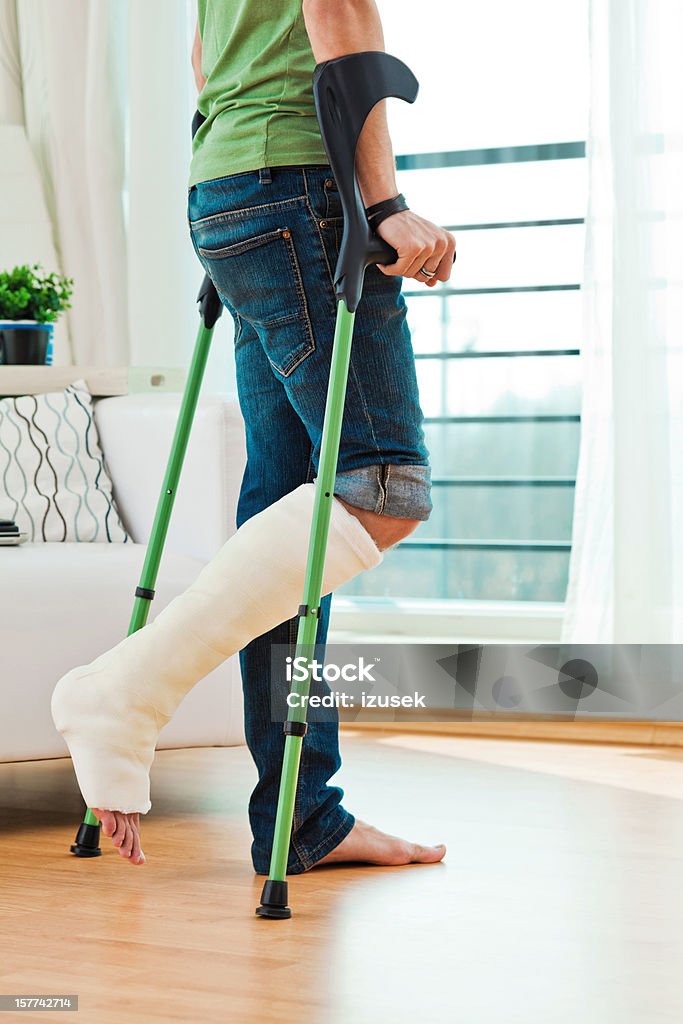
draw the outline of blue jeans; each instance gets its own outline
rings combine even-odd
[[[201,183],[189,189],[188,218],[193,247],[235,322],[235,359],[239,401],[245,423],[247,459],[237,511],[238,526],[303,483],[313,480],[317,471],[336,312],[333,277],[343,223],[338,192],[329,166],[263,168]],[[354,506],[392,516],[427,520],[431,509],[429,455],[425,447],[414,360],[400,278],[388,277],[370,266],[356,318],[335,493]],[[271,685],[288,689],[285,680],[271,680],[271,644],[295,644],[298,620],[294,618],[252,641],[240,654],[244,692],[246,739],[258,770],[258,783],[250,799],[249,814],[253,836],[252,859],[256,873],[268,874],[284,742],[282,725],[271,721]],[[354,817],[341,806],[342,790],[328,782],[340,767],[337,720],[311,724],[303,743],[288,873],[302,873],[335,848],[353,827]],[[324,652],[331,602],[331,595],[322,600],[317,640]]]

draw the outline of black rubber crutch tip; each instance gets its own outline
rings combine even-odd
[[[289,919],[292,915],[292,909],[287,905],[288,893],[288,883],[284,881],[276,881],[268,879],[264,884],[260,905],[255,912],[257,916],[272,919]]]
[[[80,857],[96,857],[103,854],[99,845],[100,831],[100,825],[88,824],[84,822],[80,825],[75,842],[70,848],[71,853]]]

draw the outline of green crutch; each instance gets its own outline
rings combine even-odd
[[[135,590],[134,605],[127,636],[146,625],[151,602],[154,598],[157,575],[177,490],[215,325],[224,308],[211,281],[206,275],[198,295],[201,321],[189,370],[164,478],[139,583]],[[100,856],[100,824],[93,812],[88,808],[70,850],[74,855],[82,857]]]
[[[317,66],[313,78],[316,111],[329,162],[338,187],[344,215],[344,228],[334,282],[337,301],[337,314],[327,395],[302,604],[300,608],[295,658],[304,658],[308,667],[304,679],[292,683],[291,693],[306,698],[310,687],[310,664],[315,648],[323,574],[342,425],[354,321],[361,295],[366,267],[373,263],[391,264],[398,257],[395,251],[369,228],[355,172],[355,157],[358,140],[368,115],[378,101],[392,95],[413,103],[419,84],[405,64],[384,52],[362,52],[341,57]],[[306,731],[306,699],[297,699],[290,708],[284,727],[285,747],[269,873],[256,914],[263,918],[284,919],[291,917],[286,874],[302,744]]]
[[[133,609],[127,636],[146,625],[151,601],[155,595],[155,585],[199,395],[212,340],[214,327],[223,310],[223,305],[210,278],[205,275],[197,297],[200,315],[200,324],[191,361],[166,469],[139,583],[136,589]],[[75,856],[94,857],[101,854],[99,820],[88,807],[70,850]],[[205,118],[196,111],[192,125],[193,137]]]

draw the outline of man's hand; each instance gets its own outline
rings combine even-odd
[[[454,236],[449,232],[422,218],[411,211],[403,211],[386,218],[377,229],[377,234],[394,248],[398,254],[397,262],[390,265],[378,265],[380,270],[388,276],[403,276],[421,281],[431,287],[440,281],[446,283],[452,272],[456,244]],[[423,268],[430,274],[434,273],[434,277],[428,277],[421,272]]]

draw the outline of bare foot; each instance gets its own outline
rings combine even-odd
[[[396,866],[414,863],[435,863],[441,861],[447,849],[442,843],[436,846],[421,846],[382,832],[362,821],[356,820],[354,827],[341,843],[314,866],[344,862],[356,862],[384,866]]]
[[[142,864],[146,861],[140,845],[140,832],[139,813],[124,814],[117,811],[103,810],[92,808],[93,812],[101,822],[103,836],[111,837],[114,846],[118,848],[120,855],[134,864]]]

